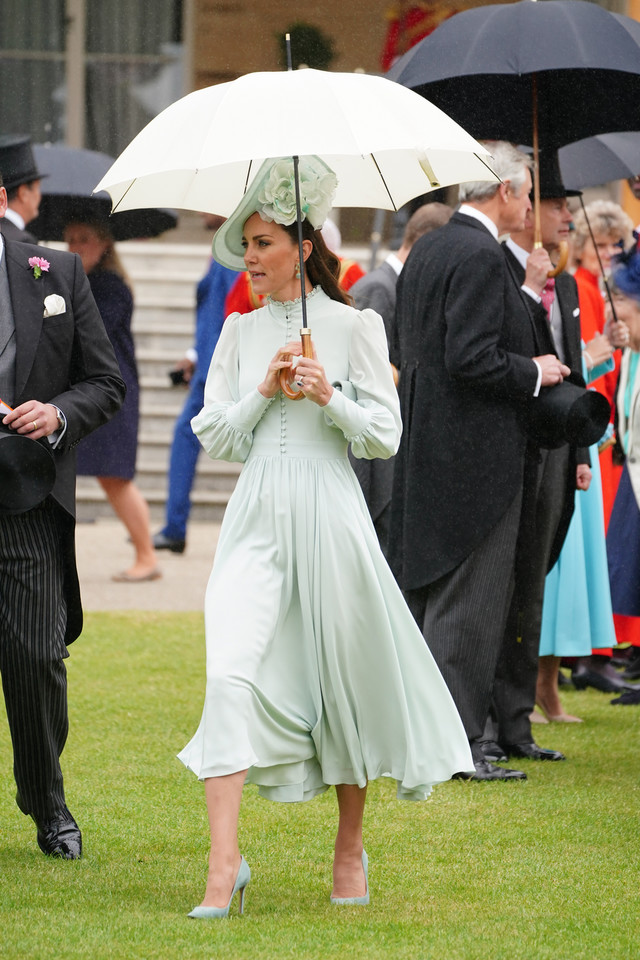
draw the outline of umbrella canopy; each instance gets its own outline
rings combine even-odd
[[[567,187],[580,190],[617,180],[637,176],[640,172],[640,132],[625,132],[604,134],[578,141],[561,148],[558,152],[558,156],[563,180]]]
[[[233,81],[195,91],[168,107],[141,131],[97,185],[111,194],[115,210],[149,206],[163,201],[175,207],[229,215],[243,196],[248,184],[266,158],[318,154],[339,179],[334,206],[397,209],[409,200],[432,189],[467,180],[496,179],[489,168],[490,156],[469,134],[432,104],[401,86],[380,77],[306,70],[248,74]]]
[[[108,221],[115,239],[122,240],[155,236],[177,225],[177,216],[173,211],[160,209],[133,210],[110,217],[111,201],[106,193],[93,194],[95,186],[113,163],[113,158],[103,153],[57,145],[35,145],[33,149],[38,169],[46,178],[41,183],[42,197],[38,217],[29,224],[29,230],[41,241],[62,241],[66,224],[74,220],[83,221],[96,219]]]
[[[640,25],[629,18],[614,14],[587,0],[555,0],[551,2],[521,1],[513,4],[487,5],[456,14],[408,51],[386,76],[429,98],[478,139],[503,139],[533,145],[532,98],[532,78],[536,76],[539,143],[546,151],[602,132],[634,130],[638,125],[638,105],[640,101]]]

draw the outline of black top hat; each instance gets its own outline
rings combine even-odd
[[[43,178],[43,174],[37,170],[29,136],[9,134],[0,136],[0,173],[2,177],[4,186],[8,191],[22,184]]]
[[[52,490],[56,477],[56,468],[48,440],[34,440],[27,436],[18,434],[9,428],[0,424],[0,514],[18,514],[34,508],[44,500]]]
[[[570,190],[566,188],[562,180],[557,150],[550,152],[539,151],[539,160],[540,199],[554,199],[562,197],[569,197],[580,196],[582,192],[578,190]]]
[[[605,431],[610,418],[610,405],[605,397],[594,390],[584,388],[582,378],[576,374],[572,375],[555,386],[543,388],[538,397],[531,399],[527,404],[525,416],[525,427],[528,437],[541,447],[554,449],[568,443],[573,446],[587,447],[601,439]]]

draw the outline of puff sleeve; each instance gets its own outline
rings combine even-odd
[[[382,318],[374,310],[366,309],[356,313],[351,337],[349,355],[349,378],[347,382],[334,383],[334,391],[324,410],[327,422],[341,430],[350,443],[353,455],[360,459],[389,458],[397,452],[402,430],[399,401],[390,366],[386,334]]]
[[[249,454],[253,440],[253,430],[274,399],[266,398],[256,389],[240,399],[238,384],[239,365],[238,358],[238,322],[241,315],[236,313],[230,315],[225,322],[213,356],[205,387],[204,406],[200,413],[191,420],[191,426],[207,454],[213,459],[240,462],[244,462]]]

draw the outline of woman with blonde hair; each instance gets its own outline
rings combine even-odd
[[[148,505],[133,481],[136,462],[139,414],[139,384],[131,326],[133,299],[130,283],[120,259],[108,224],[102,221],[82,219],[68,223],[64,235],[70,251],[79,254],[127,387],[127,394],[122,408],[109,422],[81,441],[77,451],[77,475],[96,476],[115,512],[125,525],[135,550],[134,563],[130,568],[111,577],[114,581],[134,583],[156,579],[161,576],[151,538]]]
[[[589,347],[596,337],[606,334],[614,348],[614,368],[593,382],[593,386],[606,397],[611,406],[613,422],[613,407],[620,367],[621,349],[627,344],[629,335],[625,322],[607,321],[604,280],[610,273],[613,259],[633,243],[633,223],[619,204],[599,198],[575,213],[572,252],[575,269],[574,276],[578,288],[582,336],[587,345],[586,359],[590,357]],[[619,678],[610,663],[612,650],[608,647],[594,650],[592,657],[581,660],[574,671],[574,682],[612,691]],[[601,478],[605,531],[608,524],[622,468],[613,461],[613,446],[607,445],[600,454],[599,462]],[[615,617],[617,641],[640,642],[639,623]]]

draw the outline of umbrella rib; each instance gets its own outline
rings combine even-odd
[[[137,178],[132,179],[132,180],[127,188],[116,204],[116,205],[112,207],[111,214],[117,212],[120,205],[126,197],[128,193],[132,188]]]
[[[248,184],[251,173],[253,160],[252,162],[251,158],[248,163],[247,171],[246,175],[244,188],[243,195],[246,194]]]
[[[481,156],[474,152],[474,155],[489,171],[492,175],[497,176],[494,171],[485,160]],[[498,180],[502,183],[503,181],[498,176]]]
[[[397,208],[393,197],[386,182],[385,178],[381,171],[374,154],[371,152],[371,157],[375,165],[382,182],[395,212],[398,212],[398,208]]]

